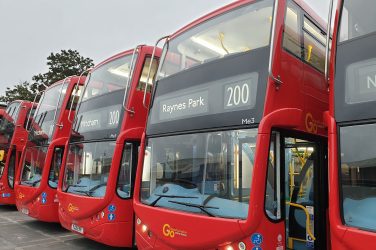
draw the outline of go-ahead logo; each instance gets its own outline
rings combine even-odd
[[[71,203],[69,203],[68,206],[68,208],[67,208],[69,212],[73,213],[74,212],[79,210],[79,208],[75,206]]]
[[[168,224],[164,224],[162,229],[163,235],[167,237],[174,238],[176,234],[184,237],[187,237],[187,232],[179,229],[173,228]]]
[[[318,132],[318,128],[322,129],[326,127],[325,126],[323,122],[319,121],[314,119],[313,115],[311,113],[307,113],[305,118],[305,122],[306,130],[311,133],[316,133]]]

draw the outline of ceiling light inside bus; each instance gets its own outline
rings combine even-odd
[[[218,47],[207,41],[201,38],[197,37],[191,37],[191,40],[196,43],[210,50],[223,56],[227,54],[226,51],[223,50],[223,48]]]
[[[129,64],[124,64],[126,65],[122,65],[116,68],[112,68],[108,69],[108,73],[109,72],[116,75],[128,78],[129,76],[130,71],[128,65]]]

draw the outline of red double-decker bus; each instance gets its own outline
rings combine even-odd
[[[0,110],[6,110],[7,106],[6,104],[2,103],[0,103]]]
[[[101,63],[91,71],[83,91],[76,115],[76,122],[72,129],[71,137],[65,147],[64,160],[64,167],[61,172],[61,177],[58,189],[60,223],[67,229],[99,242],[113,246],[133,246],[134,240],[133,228],[134,222],[133,203],[132,199],[133,195],[134,178],[136,173],[138,149],[146,121],[147,111],[146,105],[149,101],[151,87],[150,83],[157,69],[158,58],[151,59],[153,47],[143,45],[116,55]],[[154,54],[159,55],[158,49]],[[151,72],[148,77],[149,68]]]
[[[329,208],[332,249],[376,249],[376,126],[375,122],[376,114],[375,106],[376,102],[376,52],[375,48],[376,40],[376,2],[372,0],[340,0],[337,4],[332,46],[330,74],[330,108],[326,116],[329,135],[329,188]]]
[[[33,103],[26,101],[14,101],[8,105],[7,109],[1,112],[0,125],[0,204],[15,204],[14,180],[16,172],[18,168],[22,151],[27,141],[27,134],[28,118],[33,114],[35,107],[33,108]]]
[[[58,211],[58,201],[56,192],[62,160],[65,145],[69,137],[72,125],[76,104],[83,85],[85,81],[85,77],[72,76],[58,82],[47,88],[42,94],[31,125],[26,146],[22,154],[22,158],[21,165],[16,177],[16,204],[19,211],[39,220],[49,222],[59,222]]]
[[[324,249],[328,246],[327,231],[327,137],[322,115],[328,108],[328,90],[324,75],[325,68],[326,26],[303,1],[281,0],[244,0],[233,3],[203,17],[178,31],[168,38],[164,47],[155,85],[146,131],[142,139],[134,198],[134,205],[136,216],[136,241],[139,249],[304,249]]]

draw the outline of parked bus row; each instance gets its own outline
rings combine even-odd
[[[371,0],[331,0],[328,21],[324,21],[304,0],[240,0],[206,15],[170,35],[158,39],[155,46],[140,45],[110,58],[78,76],[72,76],[57,82],[35,97],[39,102],[16,101],[9,104],[6,110],[0,110],[0,204],[15,204],[20,212],[45,222],[60,222],[64,228],[106,245],[144,249],[255,249],[376,249],[376,106],[376,27],[375,2]]]

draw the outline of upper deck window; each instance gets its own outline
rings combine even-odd
[[[321,30],[312,22],[308,18],[304,17],[303,33],[304,41],[304,52],[305,58],[304,56],[305,61],[322,72],[324,71],[325,67],[325,41],[326,43],[325,33]]]
[[[137,90],[142,91],[144,91],[146,83],[147,80],[147,91],[150,92],[151,92],[153,81],[153,80],[155,77],[157,71],[158,65],[158,59],[153,59],[151,66],[150,63],[151,58],[149,57],[148,56],[145,60],[141,75],[137,86]],[[149,69],[150,71],[149,79],[147,79],[148,77]]]
[[[296,4],[292,1],[288,1],[285,16],[285,26],[283,40],[283,45],[284,49],[291,53],[298,58],[299,58],[322,72],[324,71],[325,65],[325,50],[326,36],[325,32],[309,19],[307,14]]]
[[[355,38],[360,37],[365,35],[376,31],[376,15],[374,14],[376,6],[376,1],[372,0],[358,0],[354,1],[346,0],[344,2],[341,19],[339,41],[342,42]]]
[[[201,23],[185,32],[177,37],[172,39],[164,48],[162,63],[158,76],[159,79],[169,76],[198,65],[233,54],[251,51],[269,45],[273,11],[273,0],[266,0],[247,5],[230,11]]]
[[[302,49],[300,35],[300,12],[298,7],[291,1],[289,1],[287,6],[285,18],[285,28],[283,42],[283,47],[288,51],[299,58],[301,58],[302,54]]]
[[[47,90],[42,97],[39,104],[37,116],[47,111],[55,110],[57,106],[59,108],[60,108],[62,104],[67,90],[68,84],[69,83],[64,83],[64,85],[59,84]]]
[[[66,107],[66,109],[70,109],[70,108],[74,111],[76,110],[78,102],[84,87],[83,85],[79,85],[78,88],[76,85],[70,96],[68,103]],[[79,84],[78,82],[77,84]]]
[[[82,101],[85,101],[94,97],[102,95],[122,89],[125,89],[128,78],[129,79],[132,55],[128,55],[107,63],[94,70],[89,77],[89,81],[85,90]]]
[[[67,91],[68,83],[67,81],[63,84],[59,84],[47,89],[41,98],[36,111],[34,115],[34,121],[35,123],[32,127],[33,133],[29,134],[32,138],[28,138],[32,140],[39,139],[43,141],[46,139],[50,140],[54,129],[54,125],[56,120],[60,113],[61,107]]]
[[[124,101],[125,91],[130,75],[131,70],[136,68],[131,66],[132,62],[132,53],[118,58],[104,64],[95,69],[87,78],[88,79],[82,95],[80,104],[78,106],[75,123],[73,127],[74,133],[70,140],[94,140],[106,138],[116,138],[120,130],[124,114],[122,102]],[[134,55],[134,65],[137,61],[137,54]],[[131,83],[129,81],[128,92],[130,94]]]
[[[374,48],[376,41],[376,17],[374,14],[376,3],[374,0],[362,0],[352,1],[344,0],[341,14],[340,25],[338,32],[338,41],[336,53],[335,88],[335,114],[337,122],[370,119],[374,119],[376,113],[374,108],[376,100],[376,52]]]
[[[15,122],[18,116],[18,113],[20,106],[21,103],[19,102],[12,102],[14,103],[10,104],[6,110],[6,113],[10,116],[11,116],[14,122]]]

